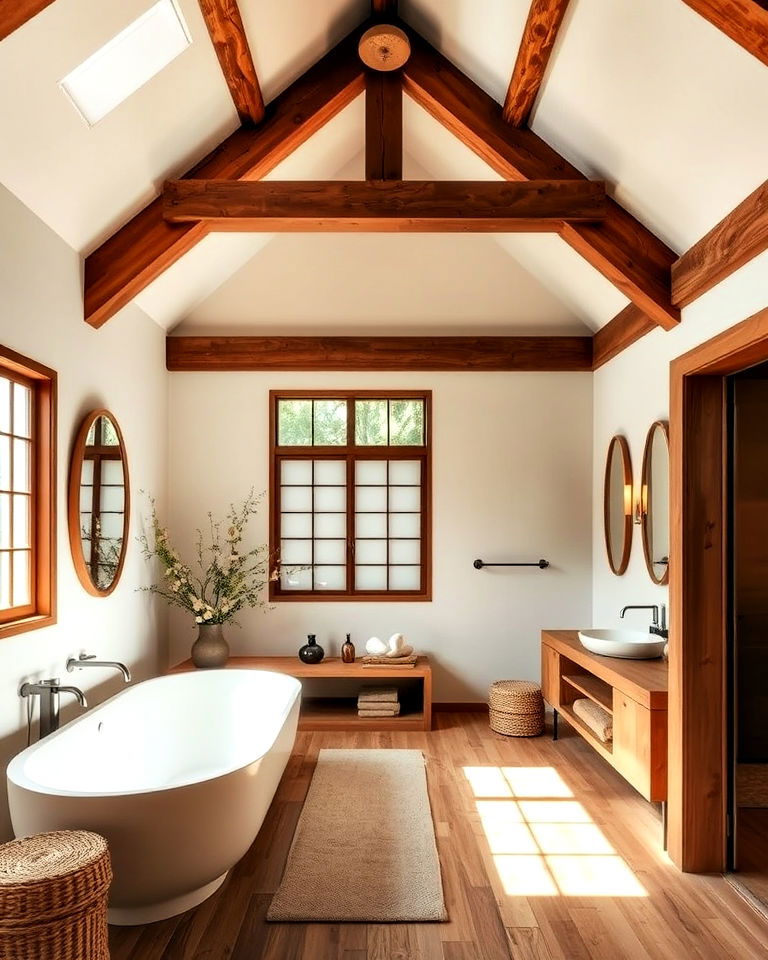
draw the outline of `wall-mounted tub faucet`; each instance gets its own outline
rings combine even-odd
[[[92,655],[81,653],[78,658],[70,657],[66,662],[66,668],[69,673],[76,669],[88,667],[113,668],[122,673],[123,678],[126,683],[130,683],[131,677],[130,670],[125,664],[115,661],[100,661],[94,658],[97,655]]]
[[[78,687],[61,685],[58,678],[53,678],[34,683],[24,682],[19,691],[20,696],[24,698],[35,696],[40,698],[40,739],[59,729],[59,695],[63,693],[70,694],[76,698],[81,707],[86,708],[88,704],[83,693]]]

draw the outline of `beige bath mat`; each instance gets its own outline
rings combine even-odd
[[[296,831],[282,880],[266,916],[270,921],[391,922],[442,921],[446,916],[439,863],[427,788],[424,757],[420,751],[388,749],[359,750],[325,749],[321,752]]]

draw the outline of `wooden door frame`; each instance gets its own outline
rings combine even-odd
[[[668,850],[673,861],[685,872],[723,872],[726,868],[726,825],[728,790],[727,685],[727,420],[726,377],[768,359],[768,308],[672,361],[670,372],[670,486],[671,507],[670,598]]]

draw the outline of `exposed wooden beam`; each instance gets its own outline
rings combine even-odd
[[[765,4],[751,0],[682,0],[689,6],[750,53],[760,60],[768,66],[768,11]]]
[[[0,0],[0,41],[8,36],[52,3],[55,0]]]
[[[372,232],[385,231],[426,232],[559,232],[563,219],[598,220],[605,214],[606,202],[603,183],[590,181],[531,181],[510,183],[491,181],[245,181],[185,179],[167,182],[164,191],[164,216],[170,223],[201,222],[213,230],[254,231],[335,231]]]
[[[559,29],[570,0],[533,0],[529,12],[503,109],[504,119],[515,126],[523,126],[527,123],[543,80]]]
[[[646,334],[657,328],[657,325],[633,304],[629,304],[594,335],[593,342],[593,369],[597,369],[612,359]]]
[[[402,83],[400,71],[379,71],[368,69],[366,75],[365,148],[365,158],[366,180],[400,180],[402,176],[402,145],[403,141],[402,122]]]
[[[672,296],[676,306],[686,306],[745,264],[768,248],[768,180],[761,185],[703,237],[679,258],[672,266]]]
[[[364,71],[357,53],[357,44],[362,27],[355,31],[267,106],[265,119],[257,130],[239,128],[188,175],[204,178],[258,179],[264,176],[364,90]],[[205,236],[204,224],[171,224],[164,221],[162,199],[158,198],[134,217],[114,235],[85,259],[85,320],[98,328],[132,299],[153,280]]]
[[[507,180],[584,178],[582,174],[529,129],[513,127],[504,120],[501,106],[462,73],[423,39],[410,30],[411,56],[403,68],[404,91]],[[565,224],[562,233],[563,238],[655,322],[666,329],[674,328],[680,320],[679,310],[671,303],[670,269],[677,255],[613,200],[608,200],[608,217],[598,226],[590,224]]]
[[[240,13],[237,0],[198,0],[201,10],[224,76],[242,123],[259,124],[264,117],[264,104],[247,37]]]
[[[592,337],[529,337],[168,337],[166,341],[167,369],[173,371],[289,371],[310,370],[399,371],[406,370],[435,371],[589,371],[592,367]]]

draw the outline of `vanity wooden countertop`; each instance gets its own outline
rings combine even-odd
[[[661,658],[650,660],[637,660],[600,656],[587,651],[580,643],[577,630],[544,630],[542,634],[542,644],[546,645],[633,699],[637,703],[650,709],[667,710],[668,676],[668,663]]]

